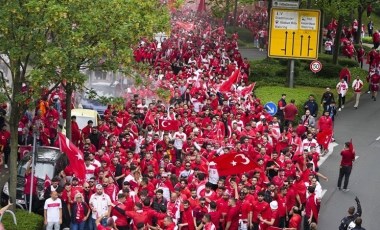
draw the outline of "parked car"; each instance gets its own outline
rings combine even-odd
[[[66,155],[61,152],[59,148],[45,146],[37,147],[34,161],[35,173],[34,175],[37,177],[37,189],[38,201],[37,203],[33,203],[33,207],[37,207],[38,213],[43,214],[43,206],[45,201],[44,196],[44,184],[47,177],[51,179],[59,174],[68,164],[68,159]],[[27,165],[32,156],[32,153],[28,153],[20,160],[17,169],[17,180],[16,197],[15,201],[17,206],[20,208],[27,209],[26,201],[26,197],[24,194],[25,174]],[[3,206],[8,203],[9,195],[9,186],[7,181],[1,191],[1,205]]]

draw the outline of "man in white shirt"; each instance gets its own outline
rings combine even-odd
[[[358,77],[360,76],[356,76],[356,79],[353,81],[352,86],[353,89],[355,94],[355,103],[354,108],[357,109],[359,104],[360,94],[361,96],[361,91],[363,87],[363,81]]]
[[[58,198],[58,194],[56,191],[52,191],[54,192],[51,192],[51,197],[46,200],[44,206],[44,223],[46,226],[46,230],[59,230],[60,228],[60,224],[62,224],[62,203],[60,199]]]
[[[186,141],[187,140],[187,136],[186,133],[183,132],[183,127],[179,127],[179,131],[174,133],[174,146],[176,150],[177,158],[178,159],[182,158],[181,157],[181,156],[183,145]]]
[[[338,111],[342,111],[340,110],[344,108],[345,101],[345,97],[348,90],[348,85],[346,81],[342,78],[340,82],[337,84],[336,88],[339,96],[338,107],[339,108]]]
[[[89,179],[95,176],[94,175],[96,167],[92,164],[91,165],[91,160],[89,156],[87,156],[85,157],[85,161],[86,177],[86,181],[87,181],[91,180]]]
[[[104,190],[101,184],[97,184],[99,185],[96,185],[96,193],[92,195],[89,201],[89,204],[92,211],[92,214],[90,222],[90,229],[96,229],[96,227],[95,222],[98,217],[103,216],[109,216],[111,211],[111,201],[110,197],[106,194],[105,195]],[[106,219],[103,219],[101,223],[104,226],[106,226]]]

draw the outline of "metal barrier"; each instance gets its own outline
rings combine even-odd
[[[0,222],[1,222],[3,217],[5,214],[6,213],[12,214],[10,215],[13,217],[13,221],[16,226],[17,224],[17,219],[13,211],[9,210],[6,210],[2,216],[0,216]]]

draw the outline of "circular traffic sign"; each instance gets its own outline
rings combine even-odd
[[[320,70],[321,72],[322,67],[322,63],[320,61],[316,60],[315,60],[311,62],[310,66],[310,70],[315,73],[319,72]]]

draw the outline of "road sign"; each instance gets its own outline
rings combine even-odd
[[[305,59],[313,60],[318,58],[319,35],[320,25],[320,11],[316,10],[286,9],[271,8],[271,18],[270,23],[268,56],[278,58]]]
[[[322,63],[320,61],[316,60],[315,60],[311,62],[310,65],[310,70],[315,73],[319,72],[320,70],[321,72],[322,67]]]
[[[289,8],[298,9],[299,7],[299,2],[297,1],[292,0],[294,1],[279,0],[273,0],[272,5],[273,8]]]
[[[274,116],[277,112],[277,105],[273,102],[269,102],[264,105],[264,109],[272,116]]]

